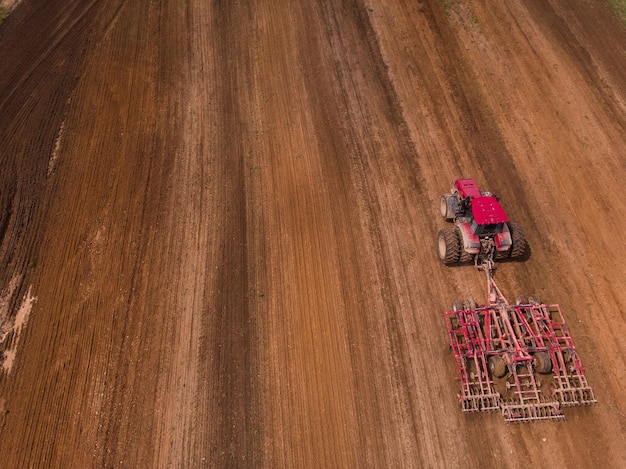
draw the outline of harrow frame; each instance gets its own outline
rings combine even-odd
[[[535,297],[511,306],[493,280],[494,264],[488,257],[478,267],[486,273],[489,296],[489,305],[478,307],[471,301],[460,303],[456,302],[452,311],[444,312],[451,348],[455,357],[461,390],[458,396],[463,412],[500,411],[507,422],[520,422],[553,419],[564,419],[560,406],[593,405],[596,401],[592,388],[588,384],[583,366],[559,305],[553,304],[542,304]]]

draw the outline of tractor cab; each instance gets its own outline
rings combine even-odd
[[[471,216],[472,214],[471,226],[472,234],[481,238],[488,237],[492,237],[503,232],[505,224],[508,220],[507,215],[495,196],[491,195],[481,195],[473,199],[471,203]]]
[[[438,237],[438,252],[441,259],[446,265],[476,261],[495,255],[499,259],[515,259],[524,256],[526,252],[526,243],[523,232],[519,225],[509,222],[508,218],[497,197],[493,193],[480,191],[474,179],[456,179],[450,192],[441,196],[440,203],[440,213],[445,220],[454,223],[453,227],[440,230]]]

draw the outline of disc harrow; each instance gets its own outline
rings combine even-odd
[[[550,419],[555,420],[564,419],[560,407],[592,404],[596,402],[592,388],[588,384],[583,366],[559,305],[540,303],[537,298],[531,297],[530,301],[522,300],[517,304],[509,304],[493,280],[494,266],[490,258],[482,259],[479,268],[486,273],[489,295],[489,305],[477,307],[472,301],[454,303],[453,310],[444,314],[452,351],[455,357],[461,390],[458,396],[463,412],[477,412],[500,411],[507,422],[524,422]]]

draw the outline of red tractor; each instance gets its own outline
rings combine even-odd
[[[438,253],[441,260],[447,265],[470,262],[481,264],[486,261],[522,258],[526,254],[527,246],[523,231],[519,225],[509,222],[506,214],[495,195],[489,192],[481,192],[473,179],[457,179],[451,192],[442,196],[440,204],[440,211],[445,220],[454,222],[455,226],[440,230],[438,236]]]
[[[522,230],[518,225],[510,223],[496,196],[488,192],[480,192],[472,178],[455,180],[452,192],[441,197],[441,215],[448,221],[454,221],[454,226],[439,231],[438,246],[439,256],[446,265],[471,261],[486,274],[488,290],[488,305],[479,306],[472,300],[454,302],[452,309],[444,314],[451,346],[457,365],[457,374],[461,389],[458,395],[463,412],[500,411],[507,422],[525,422],[549,419],[564,419],[560,407],[593,404],[597,401],[588,383],[583,366],[559,306],[554,304],[542,304],[535,295],[527,300],[518,299],[514,305],[508,302],[493,279],[496,260],[521,258],[526,254],[527,246]]]

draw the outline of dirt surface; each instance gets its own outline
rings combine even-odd
[[[574,0],[340,2],[70,1],[24,0],[0,27],[0,362],[0,463],[1,467],[625,467],[626,463],[626,288],[626,200],[623,196],[626,159],[626,31],[604,3]],[[506,426],[500,414],[463,415],[458,404],[456,373],[442,314],[456,298],[485,298],[484,277],[471,267],[445,268],[437,258],[434,237],[443,224],[437,202],[456,177],[474,177],[481,187],[499,193],[510,218],[523,226],[532,250],[528,261],[501,265],[496,280],[508,297],[532,294],[562,306],[599,404],[566,410],[564,421]]]

